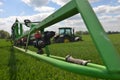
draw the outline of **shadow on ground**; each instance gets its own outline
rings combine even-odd
[[[13,46],[11,46],[10,50],[10,54],[8,66],[10,67],[9,70],[10,79],[8,80],[16,80],[17,75],[17,71],[16,60],[15,52]]]

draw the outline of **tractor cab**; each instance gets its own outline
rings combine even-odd
[[[59,28],[59,35],[66,35],[73,36],[72,28],[68,27],[62,27],[64,28]]]

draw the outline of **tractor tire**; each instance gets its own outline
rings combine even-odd
[[[37,52],[37,54],[44,54],[44,51],[41,49],[40,48]]]
[[[64,39],[64,43],[67,43],[71,41],[68,39]]]

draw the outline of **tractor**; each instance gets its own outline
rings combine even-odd
[[[74,35],[74,29],[73,29],[69,27],[62,27],[58,29],[60,30],[59,31],[58,35],[55,36],[53,40],[55,43],[62,43],[71,42],[80,41],[81,40],[82,42],[82,37],[78,37]]]

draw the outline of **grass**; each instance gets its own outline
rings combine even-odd
[[[100,79],[94,78],[86,76],[74,74],[75,73],[68,72],[61,69],[55,67],[46,63],[43,61],[39,61],[36,59],[26,55],[23,53],[11,47],[11,43],[4,40],[0,39],[0,80],[102,80]],[[68,43],[53,44],[49,46],[50,53],[53,55],[61,56],[64,57],[69,54],[73,56],[73,57],[85,59],[89,59],[90,60],[94,63],[103,64],[103,63],[92,41],[89,35],[84,35],[86,36],[83,36],[84,41],[80,42]],[[115,34],[113,35],[109,35],[109,37],[115,46],[119,53],[120,53],[120,34]],[[29,49],[36,51],[36,49],[32,47],[29,47]]]

